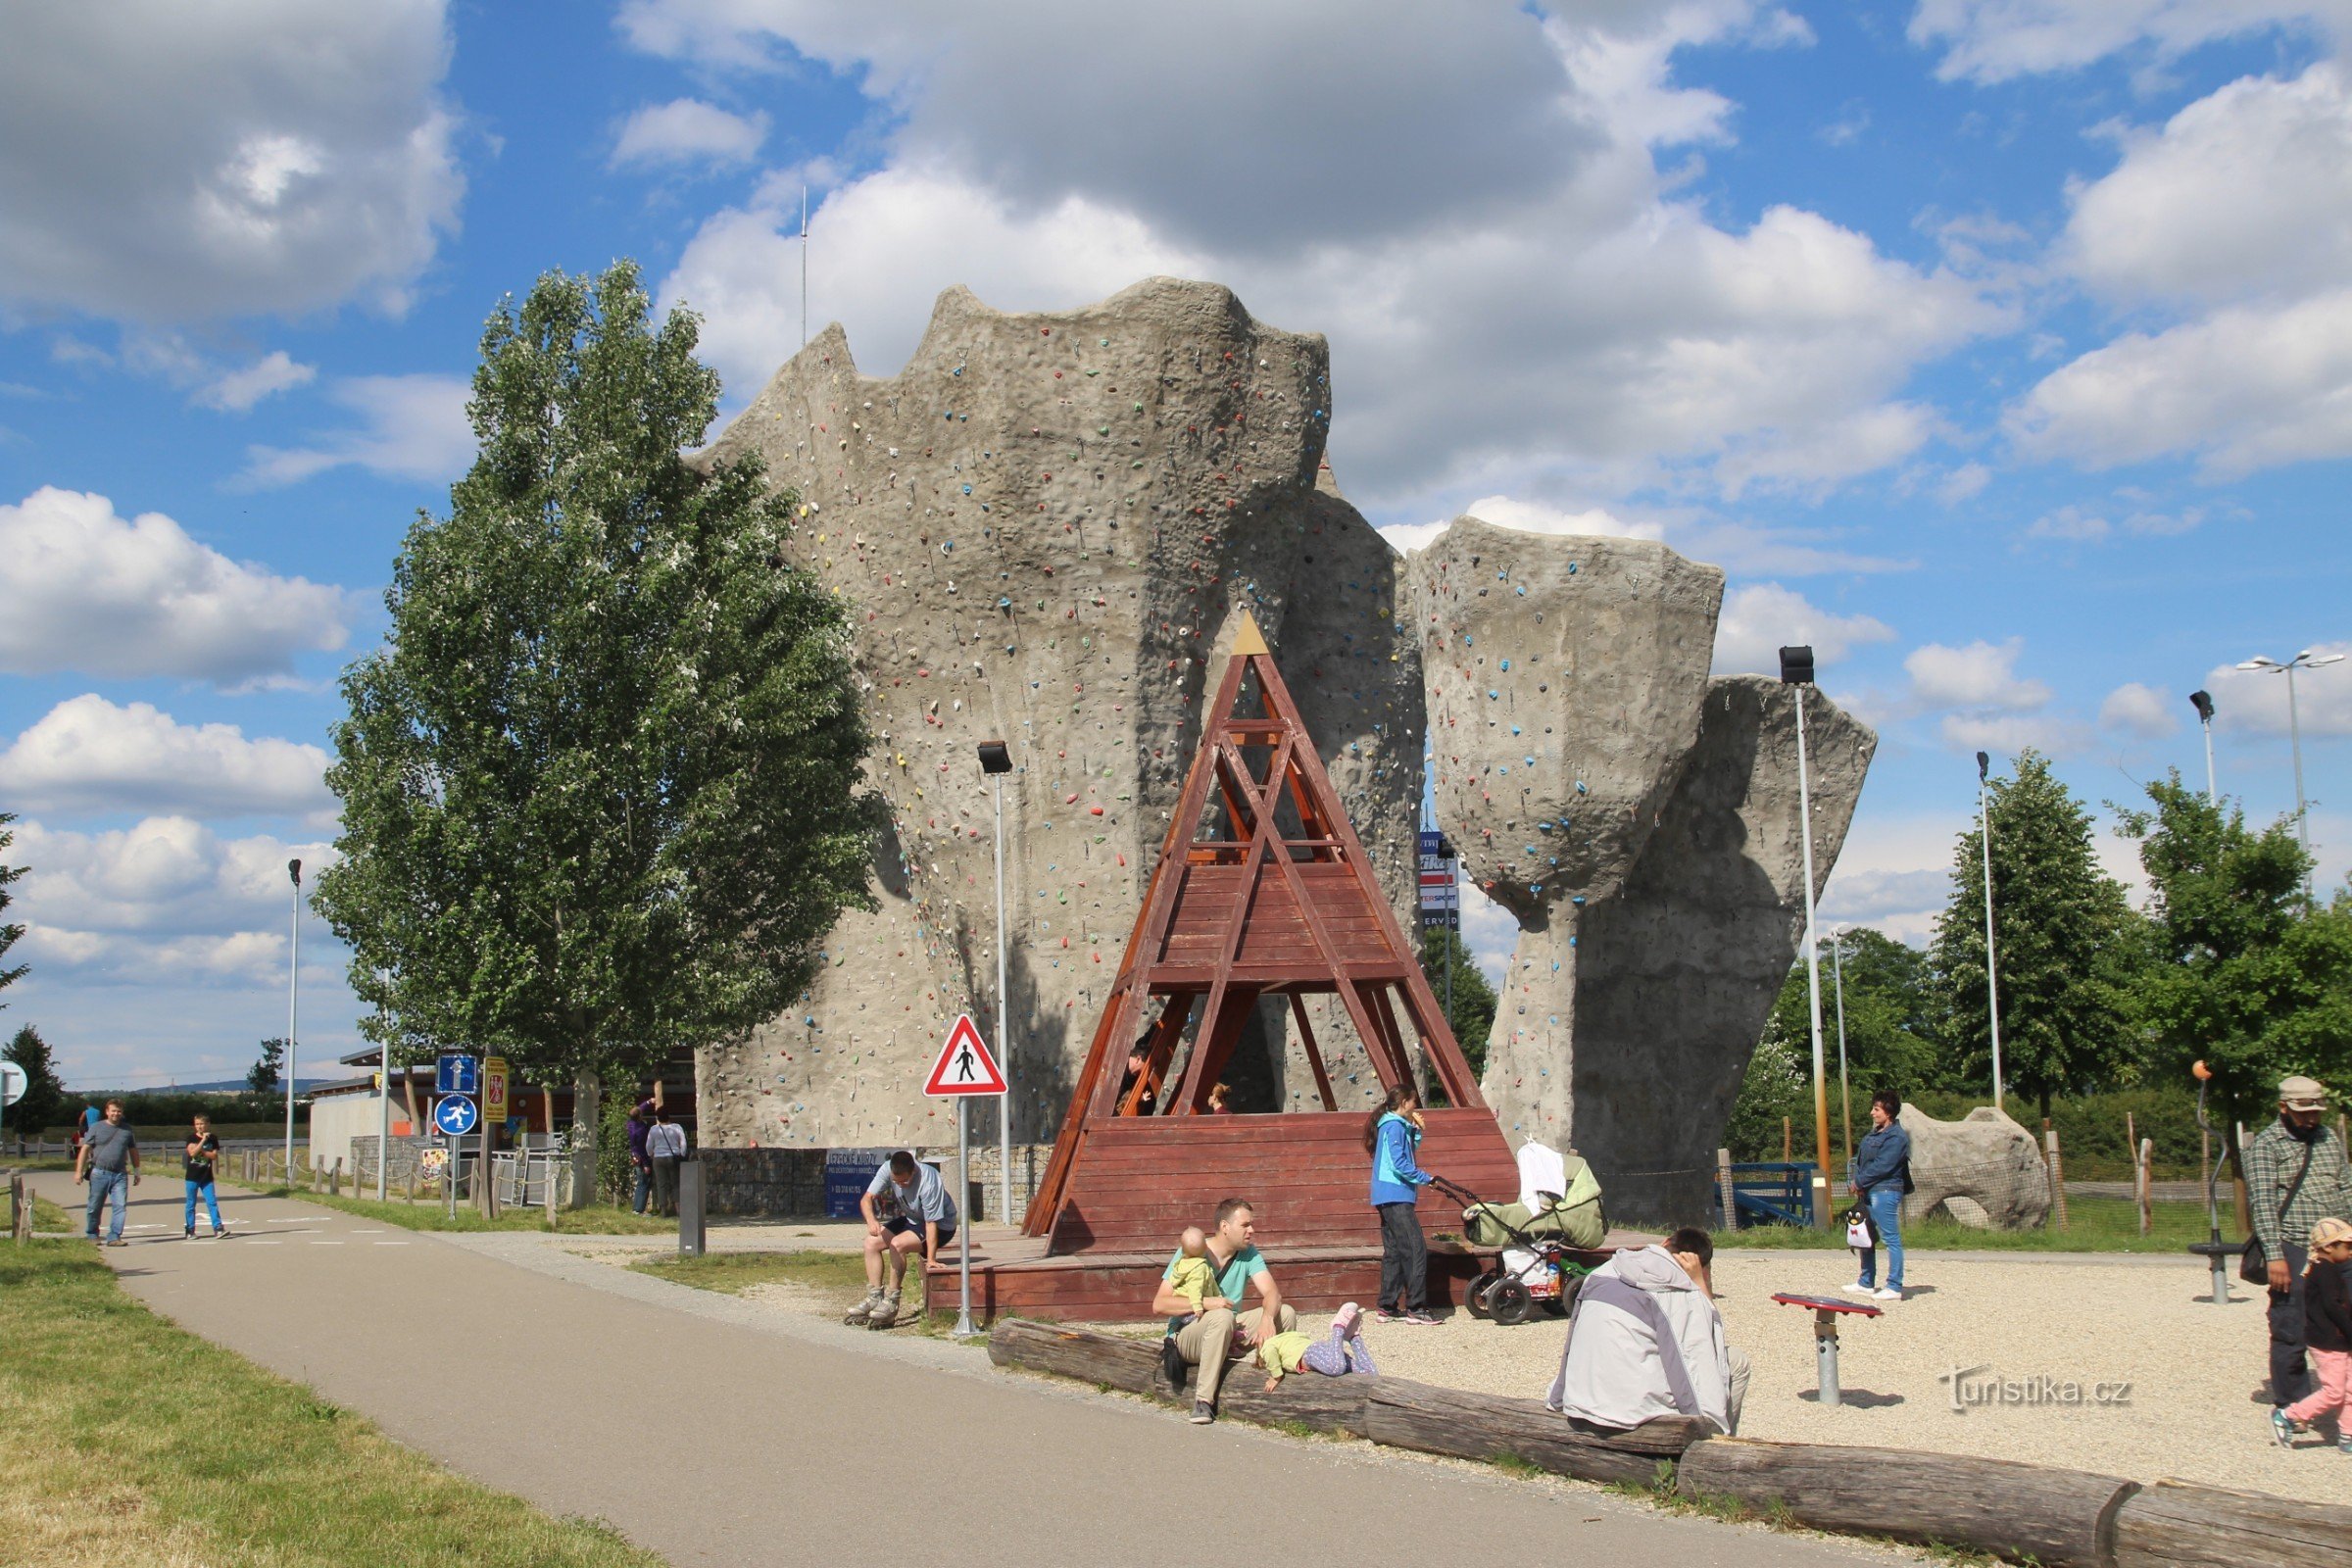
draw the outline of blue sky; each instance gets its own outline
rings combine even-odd
[[[636,257],[663,298],[704,312],[706,351],[739,407],[799,342],[799,193],[811,192],[810,320],[842,320],[866,370],[896,369],[941,290],[960,281],[1002,308],[1069,308],[1159,271],[1227,281],[1264,319],[1332,338],[1335,471],[1400,549],[1466,509],[1510,526],[1656,536],[1730,572],[1718,667],[1765,668],[1781,641],[1815,642],[1825,690],[1879,724],[1883,747],[1824,913],[1924,938],[1974,796],[1973,751],[2040,746],[2094,804],[2202,760],[2185,693],[2214,689],[2222,785],[2263,820],[2293,808],[2282,681],[2230,672],[2246,656],[2352,646],[2352,530],[2340,514],[2352,446],[2352,0],[1922,0],[1917,4],[1198,4],[1181,8],[645,0],[614,7],[295,3],[70,7],[0,1],[0,809],[16,810],[25,979],[0,1021],[38,1023],[77,1081],[234,1074],[284,1022],[289,856],[317,864],[335,829],[321,776],[339,668],[382,634],[381,588],[401,533],[469,461],[462,399],[483,317],[541,271]],[[2352,868],[2352,662],[2300,681],[2312,831],[2331,884]],[[340,955],[312,921],[302,966],[306,1060],[356,1047]],[[1508,923],[1490,914],[1472,932],[1498,958]]]

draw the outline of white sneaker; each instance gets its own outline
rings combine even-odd
[[[1881,1288],[1868,1294],[1875,1299],[1886,1301],[1899,1301],[1905,1299],[1902,1292],[1886,1288]]]
[[[1867,1297],[1874,1294],[1874,1287],[1856,1282],[1843,1285],[1840,1289],[1844,1293]]]

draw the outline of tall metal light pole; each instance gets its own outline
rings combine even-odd
[[[284,1155],[286,1180],[291,1185],[297,1041],[299,949],[299,926],[302,861],[292,858],[287,866],[293,889],[290,925],[289,1014],[286,1048],[286,1080]]]
[[[1809,780],[1804,720],[1803,690],[1814,683],[1815,662],[1811,646],[1786,646],[1780,649],[1781,680],[1794,688],[1797,748],[1800,790],[1800,825],[1805,914],[1804,943],[1807,968],[1818,1163],[1812,1193],[1814,1224],[1825,1225],[1829,1222],[1829,1190],[1830,1147],[1816,929],[1814,857],[1810,822]]]
[[[2240,670],[2282,673],[2286,675],[2290,720],[2290,734],[2297,804],[2297,821],[2299,840],[2306,858],[2305,892],[2307,905],[2312,902],[2313,892],[2310,864],[2310,844],[2308,830],[2308,807],[2305,795],[2300,750],[2299,720],[2294,676],[2297,669],[2314,669],[2341,662],[2346,656],[2339,654],[2316,655],[2306,648],[2284,662],[2258,656],[2235,666]]]
[[[1985,920],[1988,1018],[1994,1109],[2002,1109],[2004,1104],[2004,1083],[2002,1069],[1997,991],[1988,805],[1988,754],[1980,750],[1976,755],[1980,777],[1980,811]]]
[[[1831,933],[1838,1035],[1842,1125],[1845,1155],[1850,1165],[1853,1156],[1853,1137],[1841,969],[1842,927],[1834,927]]]
[[[1004,858],[1003,780],[1011,768],[1007,746],[1000,740],[981,743],[977,753],[985,774],[993,780],[995,792],[995,852],[997,941],[996,1049],[999,1070],[1005,1077],[1006,1091],[999,1096],[1000,1117],[1001,1217],[1010,1225],[1009,1103],[1011,1097],[1011,1067],[1006,1046],[1006,1015],[1007,1002]]]
[[[2198,714],[2202,730],[2208,780],[2208,805],[2218,809],[2218,795],[2214,760],[2212,725],[2216,710],[2210,694],[2202,689],[2190,694],[2189,701]]]

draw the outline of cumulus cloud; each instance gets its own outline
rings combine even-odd
[[[245,413],[266,398],[310,382],[316,377],[316,367],[296,363],[283,351],[274,351],[248,366],[221,372],[199,389],[194,399],[204,406],[225,412]]]
[[[288,858],[304,860],[306,884],[334,858],[330,845],[262,836],[224,839],[185,816],[152,816],[124,829],[90,834],[58,830],[32,819],[17,825],[18,845],[31,869],[13,891],[28,929],[24,943],[43,978],[62,968],[81,982],[112,980],[153,987],[283,982],[287,956]]]
[[[1495,495],[1470,502],[1460,514],[1498,526],[1536,533],[1557,535],[1596,535],[1657,540],[1664,537],[1664,525],[1654,520],[1623,517],[1600,506],[1572,511],[1542,503]],[[1426,547],[1454,520],[1449,517],[1421,523],[1393,525],[1380,530],[1393,547],[1406,553]]]
[[[1213,6],[1210,13],[1065,9],[1009,20],[943,4],[891,8],[645,0],[622,13],[632,42],[706,70],[754,70],[788,50],[855,74],[895,119],[885,167],[828,191],[812,220],[809,289],[818,319],[841,319],[869,371],[903,363],[948,277],[1004,309],[1068,308],[1158,271],[1230,281],[1263,319],[1331,336],[1340,420],[1335,459],[1369,506],[1413,512],[1473,486],[1554,492],[1654,480],[1661,461],[1739,487],[1831,485],[1915,451],[1930,421],[1899,393],[1917,366],[2004,319],[1965,279],[1888,259],[1864,236],[1798,208],[1773,207],[1737,231],[1673,194],[1657,149],[1726,137],[1729,104],[1672,80],[1671,56],[1687,44],[1798,42],[1802,26],[1745,0],[1539,20],[1515,5],[1396,10],[1373,28],[1348,5]],[[661,291],[706,313],[706,345],[740,397],[799,347],[797,179],[781,178],[702,225]]]
[[[2352,19],[2352,7],[2341,0],[1920,0],[1908,28],[1913,43],[1945,51],[1936,71],[1940,77],[1993,83],[2026,75],[2073,71],[2126,50],[2143,46],[2166,60],[2207,43],[2283,25],[2317,24],[2339,32]]]
[[[2138,682],[2132,682],[2116,687],[2103,702],[2099,713],[2100,727],[2140,739],[2155,739],[2174,733],[2179,727],[2176,699],[2166,693]]]
[[[241,0],[193,7],[158,0],[105,6],[8,4],[0,62],[0,299],[146,321],[313,310],[360,296],[395,310],[455,220],[464,183],[452,146],[457,118],[439,91],[450,53],[442,0],[388,0],[346,6]]]
[[[332,813],[335,805],[323,779],[328,760],[322,748],[274,738],[247,739],[239,727],[227,724],[183,725],[148,703],[118,706],[95,693],[61,702],[0,753],[0,797],[50,813],[96,814],[119,810],[167,810],[193,817],[225,818],[266,815]]]
[[[2233,664],[2222,664],[2210,670],[2204,682],[2216,705],[2216,725],[2283,737],[2291,731],[2286,677],[2281,673],[2238,670]],[[2295,715],[2305,736],[2352,736],[2352,657],[2346,662],[2295,672]],[[2352,640],[2316,643],[2308,650],[2316,657],[2352,656]],[[2290,646],[2268,651],[2271,658],[2284,660],[2298,652]]]
[[[352,377],[335,384],[331,398],[361,417],[358,426],[318,434],[312,445],[290,449],[250,445],[240,483],[270,489],[296,483],[336,467],[354,466],[387,477],[427,481],[453,479],[472,462],[476,441],[466,411],[471,385],[466,378],[428,374]]]
[[[695,165],[729,166],[752,161],[766,137],[769,122],[766,114],[736,115],[701,99],[683,98],[662,105],[643,107],[631,115],[619,129],[610,162],[613,168]]]
[[[1778,649],[1785,645],[1811,644],[1818,664],[1825,667],[1843,660],[1859,645],[1892,640],[1893,630],[1869,614],[1839,615],[1816,607],[1799,594],[1774,582],[1740,587],[1726,597],[1718,622],[1713,666],[1717,673],[1779,673]]]
[[[190,538],[173,519],[156,512],[122,518],[105,496],[43,487],[17,505],[0,505],[0,668],[16,674],[81,673],[119,677],[164,676],[230,684],[291,672],[297,655],[340,649],[347,637],[346,595],[340,588],[273,574],[255,564],[236,563]]]
[[[1913,651],[1903,662],[1916,701],[1929,709],[1984,709],[2021,712],[2046,706],[2052,694],[2045,682],[2017,675],[2015,665],[2023,651],[2023,639],[2012,639],[1997,645],[1979,640],[1959,648],[1928,643]]]

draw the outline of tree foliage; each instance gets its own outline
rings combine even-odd
[[[868,736],[854,690],[840,602],[783,560],[791,498],[769,494],[757,461],[700,466],[684,460],[715,417],[717,377],[695,360],[697,319],[676,310],[655,328],[635,266],[620,262],[597,278],[545,274],[517,311],[503,304],[486,324],[468,411],[480,447],[443,520],[420,514],[395,563],[387,645],[347,671],[330,784],[343,804],[341,859],[320,878],[317,905],[354,954],[350,974],[369,1036],[502,1051],[531,1079],[622,1070],[764,1021],[808,984],[819,943],[844,906],[867,906],[871,813],[858,787]]]
[[[1483,1076],[1490,1034],[1499,1004],[1497,995],[1479,967],[1472,952],[1456,931],[1427,927],[1420,932],[1419,956],[1424,974],[1442,1008],[1446,1009],[1447,1022],[1468,1064],[1473,1082]],[[1447,1008],[1447,948],[1451,949],[1451,1005]]]
[[[27,1075],[27,1091],[14,1105],[6,1106],[5,1117],[10,1136],[37,1136],[40,1130],[63,1121],[68,1103],[65,1087],[54,1066],[51,1049],[32,1025],[24,1025],[17,1031],[0,1056],[22,1067]]]
[[[7,966],[5,962],[7,953],[26,930],[23,924],[0,921],[0,989],[4,989],[27,972],[27,965]],[[4,913],[12,901],[9,886],[26,874],[26,867],[12,867],[0,859],[0,913]],[[13,835],[7,827],[16,820],[15,814],[0,812],[0,851],[5,851],[13,842]]]
[[[2170,1074],[2184,1074],[2190,1062],[2201,1057],[2215,1070],[2214,1087],[2230,1118],[2255,1118],[2272,1103],[2278,1079],[2298,1071],[2340,1083],[2352,1072],[2352,897],[2340,891],[2331,905],[2306,909],[2301,889],[2310,864],[2288,817],[2254,833],[2236,807],[2221,808],[2182,784],[2177,772],[2147,786],[2148,808],[2122,812],[2124,831],[2137,841],[2152,890],[2150,909],[2159,956],[2144,989],[2144,1007],[2159,1061]]]
[[[2015,776],[1990,785],[1991,865],[1997,992],[2004,1079],[2010,1089],[2040,1102],[2045,1115],[2051,1095],[2128,1079],[2140,1058],[2133,990],[2148,955],[2144,921],[2131,908],[2122,886],[2099,866],[2093,846],[2091,814],[2052,773],[2046,759],[2030,749],[2017,758]],[[1982,836],[1973,826],[1956,844],[1952,899],[1937,919],[1930,955],[1949,1011],[1948,1058],[1971,1083],[1991,1083]]]
[[[279,1087],[286,1043],[282,1037],[260,1041],[259,1055],[244,1077],[248,1088],[254,1094],[269,1094]]]

